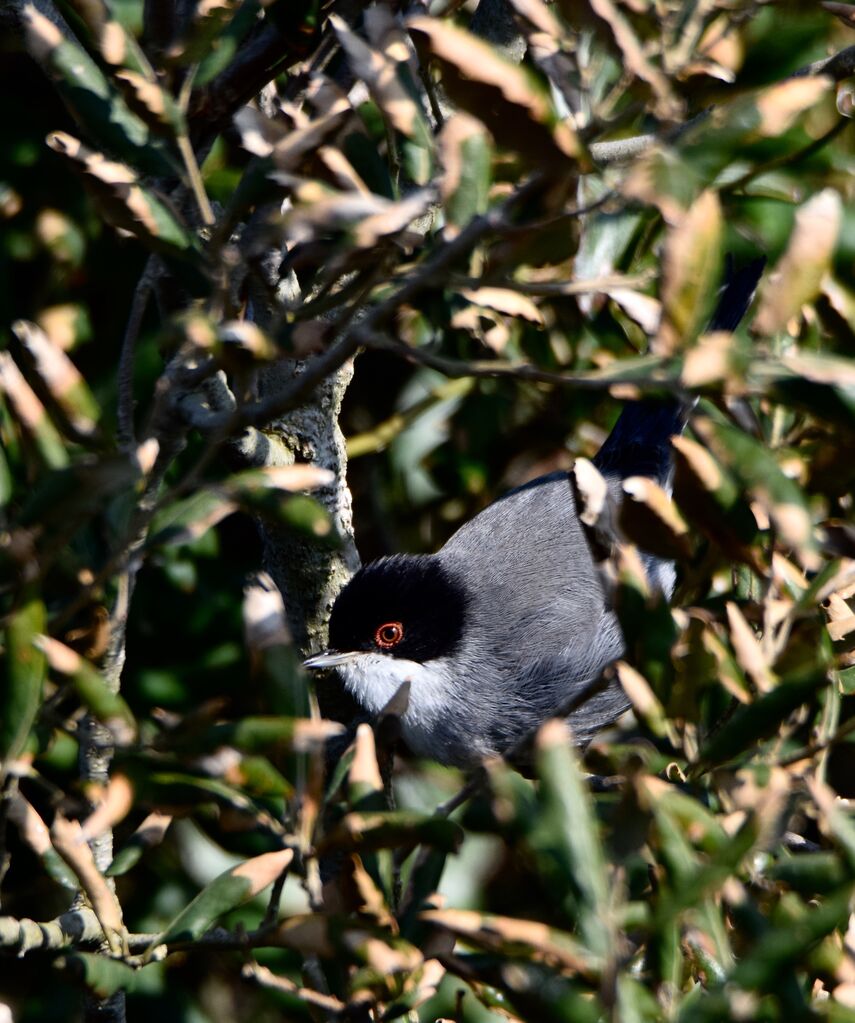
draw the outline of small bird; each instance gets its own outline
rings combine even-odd
[[[330,618],[330,649],[304,661],[307,669],[336,669],[348,691],[369,714],[378,715],[404,682],[410,682],[409,701],[401,720],[402,736],[413,754],[464,768],[508,751],[598,679],[605,668],[623,655],[624,645],[618,620],[606,597],[588,538],[578,515],[570,473],[556,471],[510,491],[462,526],[436,554],[386,556],[361,568],[338,595]],[[613,488],[629,476],[646,475],[667,488],[671,472],[671,437],[683,431],[692,404],[679,398],[641,400],[627,405],[593,462]],[[728,276],[708,329],[733,331],[748,309],[764,265],[762,258]],[[626,710],[629,701],[613,682],[585,699],[567,718],[580,745]],[[674,578],[673,565],[647,554],[648,575],[670,596]]]

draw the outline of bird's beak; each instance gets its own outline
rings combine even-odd
[[[333,668],[347,663],[353,660],[359,656],[359,652],[348,652],[326,651],[310,657],[303,662],[303,667],[312,670],[319,670]]]

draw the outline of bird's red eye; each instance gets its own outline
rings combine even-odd
[[[377,646],[384,649],[388,649],[394,647],[403,639],[404,631],[402,623],[396,621],[383,624],[376,629],[374,640]]]

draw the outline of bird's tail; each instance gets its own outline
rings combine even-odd
[[[671,471],[671,437],[683,432],[693,403],[678,397],[659,399],[644,399],[628,403],[593,462],[604,475],[622,478],[635,475],[647,476],[661,483],[666,483]],[[721,330],[731,331],[736,328],[750,306],[766,261],[763,256],[735,271],[728,256],[725,282],[720,292],[718,302],[709,323],[708,331]]]

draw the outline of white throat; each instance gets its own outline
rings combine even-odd
[[[338,666],[337,670],[349,691],[367,711],[376,715],[385,707],[404,682],[410,682],[409,705],[401,720],[404,736],[415,753],[422,755],[433,755],[426,743],[426,737],[432,730],[431,726],[442,719],[447,710],[454,688],[452,678],[444,659],[437,659],[426,664],[367,651]]]

